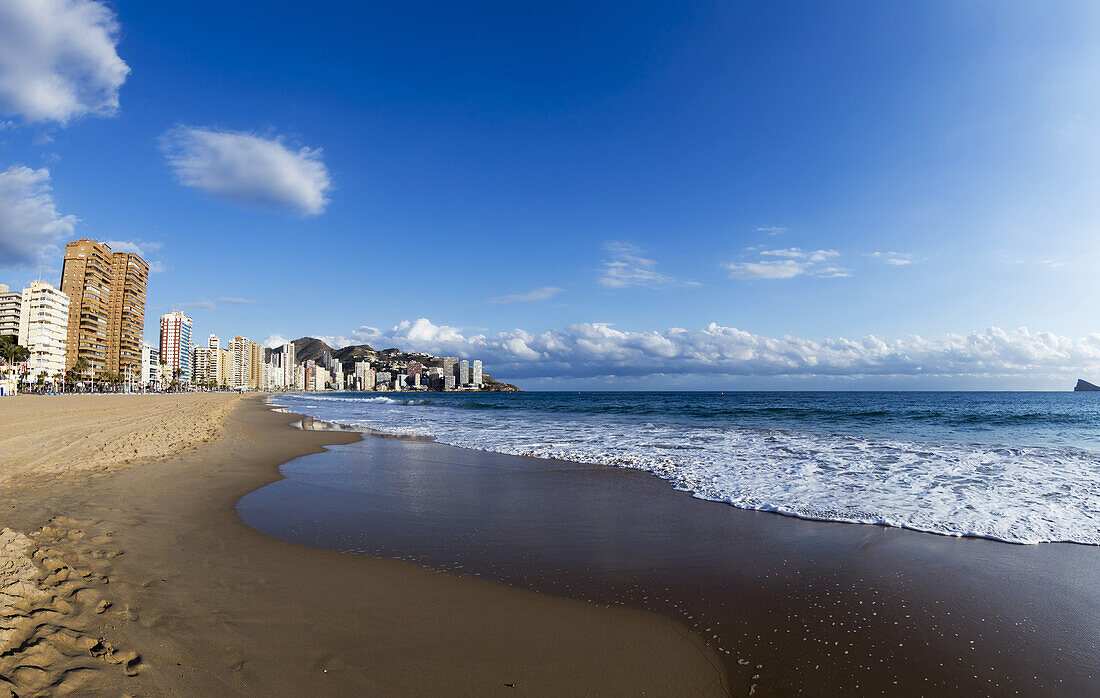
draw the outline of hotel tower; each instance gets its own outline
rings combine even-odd
[[[161,316],[160,343],[160,361],[165,364],[166,375],[162,379],[167,383],[177,379],[180,383],[187,383],[191,381],[192,362],[192,336],[193,322],[191,318],[182,312],[174,311]]]
[[[110,371],[125,375],[130,370],[135,378],[140,374],[148,267],[147,263],[137,254],[112,251],[108,245],[87,239],[81,239],[66,245],[60,290],[70,298],[65,361],[67,370],[71,368],[80,357],[86,358],[95,372]]]

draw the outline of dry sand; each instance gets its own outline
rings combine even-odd
[[[222,430],[227,416],[240,399],[240,395],[221,393],[197,393],[172,395],[106,395],[20,396],[5,398],[0,402],[0,484],[69,475],[73,471],[106,468],[121,464],[164,457],[209,441]]]
[[[453,577],[404,563],[302,547],[262,535],[242,523],[233,506],[243,494],[279,478],[277,466],[291,458],[359,437],[349,434],[299,431],[288,426],[291,416],[273,413],[254,400],[225,395],[22,398],[0,400],[0,688],[22,696],[66,692],[147,695],[514,695],[719,695],[726,692],[726,676],[716,655],[682,625],[654,613],[597,607],[472,578]]]

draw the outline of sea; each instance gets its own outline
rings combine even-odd
[[[807,519],[892,526],[943,535],[980,537],[1021,544],[1060,542],[1100,545],[1100,393],[1046,392],[455,392],[451,393],[313,393],[278,395],[268,400],[291,411],[371,433],[428,439],[461,448],[643,470],[701,499]]]

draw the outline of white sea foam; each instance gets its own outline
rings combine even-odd
[[[1015,543],[1070,542],[1100,545],[1100,461],[1095,454],[1072,448],[998,446],[711,426],[670,426],[658,423],[532,414],[505,410],[481,412],[415,400],[374,397],[363,398],[309,395],[282,400],[321,419],[389,434],[435,438],[442,443],[480,450],[646,470],[703,499],[726,502],[740,508],[770,511],[809,519],[882,524],[946,535],[984,537]]]

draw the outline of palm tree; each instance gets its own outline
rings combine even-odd
[[[84,376],[91,366],[86,357],[78,357],[71,370],[74,378],[74,382],[83,382]]]
[[[30,353],[28,349],[17,343],[14,337],[10,336],[4,336],[0,338],[0,354],[6,361],[9,365],[14,366],[14,364],[22,362],[29,358]]]
[[[116,384],[118,376],[116,373],[108,370],[104,370],[99,373],[99,384],[101,390],[108,389],[107,391]]]
[[[8,366],[7,373],[14,373],[14,369],[16,364],[26,361],[29,357],[30,353],[28,349],[18,344],[15,336],[5,335],[0,338],[0,356]],[[23,365],[23,373],[18,376],[17,381],[17,385],[23,382],[27,366]]]

